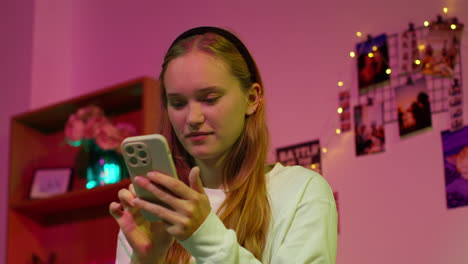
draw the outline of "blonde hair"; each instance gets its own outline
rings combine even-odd
[[[261,260],[266,241],[267,233],[271,215],[271,210],[266,187],[265,170],[264,171],[269,142],[269,135],[265,119],[265,104],[262,90],[260,102],[254,114],[246,117],[245,125],[243,131],[229,152],[225,160],[223,175],[224,186],[227,190],[226,198],[218,210],[219,217],[227,228],[232,229],[236,232],[239,244],[251,252],[257,259]],[[255,73],[250,72],[246,62],[234,44],[218,34],[210,33],[195,35],[179,41],[170,48],[165,57],[160,77],[162,88],[162,99],[164,104],[161,110],[162,114],[161,133],[167,137],[172,149],[178,173],[182,181],[188,184],[188,172],[195,164],[193,157],[184,149],[178,140],[169,121],[167,114],[166,88],[164,82],[164,75],[170,61],[194,50],[205,52],[222,60],[227,66],[232,75],[239,80],[242,91],[246,94],[253,84],[252,79],[253,73],[256,81],[263,89],[263,84],[256,65],[252,62],[255,69]],[[174,242],[168,253],[165,263],[188,263],[190,256],[180,244]]]

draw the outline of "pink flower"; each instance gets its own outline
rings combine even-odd
[[[104,125],[105,124],[110,122],[106,117],[102,116],[91,116],[93,117],[89,117],[85,124],[84,134],[83,136],[88,139],[91,139],[95,137],[97,132],[98,128]]]
[[[102,123],[97,127],[95,135],[95,139],[96,143],[101,149],[105,150],[109,150],[118,148],[121,141],[120,133],[119,133],[118,129],[109,122],[105,122],[103,123]]]
[[[116,126],[120,134],[122,141],[126,138],[129,137],[134,136],[138,133],[137,132],[134,126],[128,123],[118,123]]]
[[[76,114],[72,114],[68,119],[68,120],[65,127],[65,135],[68,140],[73,141],[78,141],[82,139],[84,134],[85,126],[85,124],[81,119],[80,120]]]

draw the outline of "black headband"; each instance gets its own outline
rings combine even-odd
[[[237,49],[243,58],[247,65],[249,71],[251,75],[251,80],[253,83],[258,82],[257,77],[255,64],[252,57],[246,47],[241,41],[240,39],[230,32],[226,30],[220,28],[214,27],[197,27],[188,30],[179,35],[173,42],[170,47],[169,50],[178,42],[189,37],[197,35],[201,35],[207,33],[213,33],[219,35],[223,37],[232,43]]]

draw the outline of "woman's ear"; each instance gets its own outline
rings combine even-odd
[[[262,88],[259,83],[254,83],[249,90],[248,94],[247,95],[247,104],[246,115],[249,116],[255,113],[262,98],[263,93],[262,92]]]

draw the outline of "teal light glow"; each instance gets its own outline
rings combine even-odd
[[[113,163],[105,163],[103,166],[103,170],[101,173],[101,180],[106,184],[110,184],[118,182],[121,178],[121,173],[120,168],[117,164]]]
[[[81,140],[73,141],[67,138],[66,137],[66,141],[70,146],[77,147],[81,146],[81,145],[83,141],[84,140]]]

